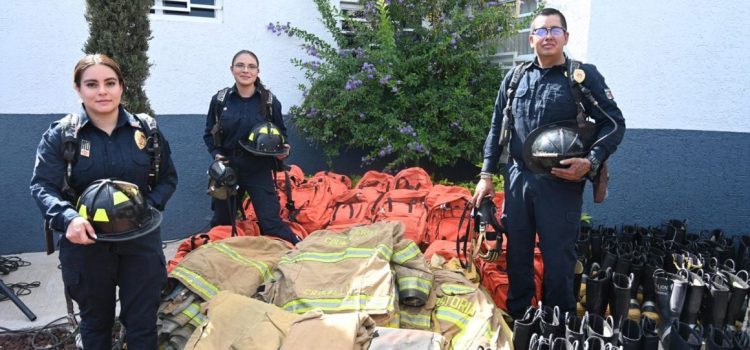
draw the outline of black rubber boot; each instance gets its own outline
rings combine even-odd
[[[698,317],[702,304],[704,291],[706,290],[706,285],[701,276],[703,270],[697,270],[700,272],[689,272],[688,287],[684,306],[680,318],[681,321],[692,326],[696,325]]]
[[[642,315],[640,322],[640,326],[642,333],[642,350],[659,350],[659,340],[656,320],[650,318]]]
[[[541,306],[539,313],[539,323],[540,335],[545,338],[551,338],[564,337],[565,333],[565,326],[560,317],[560,309],[556,306],[552,307],[548,306]]]
[[[719,273],[714,274],[704,274],[704,281],[707,285],[707,292],[704,292],[703,307],[702,313],[703,317],[703,325],[706,327],[710,325],[720,329],[725,323],[731,292],[726,277]]]
[[[679,320],[680,315],[683,308],[688,286],[687,278],[680,275],[668,273],[662,270],[658,270],[654,272],[654,279],[657,305],[662,327],[660,334],[664,334],[663,330],[671,324],[673,320]],[[687,270],[682,270],[683,274],[687,274]]]
[[[583,322],[584,332],[585,338],[596,337],[600,338],[607,343],[611,343],[615,341],[614,327],[611,315],[606,318],[596,314],[585,314]]]
[[[629,319],[625,319],[622,323],[620,327],[619,336],[619,342],[621,346],[622,350],[640,350],[643,336],[639,322]]]
[[[662,263],[660,255],[650,255],[647,263],[644,267],[644,271],[642,275],[643,297],[643,301],[641,307],[641,315],[645,315],[650,318],[658,322],[660,319],[656,305],[656,297],[654,280],[653,276],[655,271],[659,270]]]
[[[550,342],[549,338],[544,337],[539,334],[533,334],[528,345],[528,349],[531,350],[549,350],[550,348]]]
[[[706,350],[733,350],[734,346],[734,342],[732,336],[723,330],[712,327],[714,326],[709,326],[708,331],[708,335],[706,341]]]
[[[610,306],[610,315],[613,316],[615,329],[618,329],[621,324],[623,319],[627,318],[630,298],[630,291],[633,278],[633,275],[628,275],[617,273],[612,274],[612,284],[609,304]]]
[[[567,312],[565,318],[565,338],[571,343],[575,343],[582,344],[584,340],[584,331],[582,326],[583,324],[582,319],[572,312]]]
[[[584,341],[582,349],[587,350],[605,350],[606,346],[606,341],[600,338],[595,336],[590,336],[592,337],[589,337]]]
[[[738,240],[738,249],[737,254],[735,260],[737,262],[737,266],[738,270],[750,270],[750,234],[740,236]]]
[[[699,327],[695,329],[691,328],[688,324],[680,322],[675,319],[672,324],[668,342],[668,347],[664,348],[671,350],[700,350],[702,346],[702,336],[701,328]]]
[[[747,271],[742,270],[734,274],[724,273],[725,277],[728,277],[731,295],[728,304],[726,319],[726,324],[733,327],[735,326],[735,322],[739,319],[742,307],[745,303],[745,299],[748,294],[748,290],[750,290],[750,286],[748,283],[749,276]]]
[[[733,333],[733,337],[734,350],[745,350],[750,349],[750,336],[747,332],[743,331],[737,331]]]
[[[539,332],[539,309],[533,306],[528,307],[523,317],[514,321],[513,332],[513,345],[515,350],[525,350],[529,348],[529,345],[532,335]]]
[[[614,270],[616,266],[618,258],[617,251],[617,245],[616,241],[612,240],[608,240],[603,243],[602,248],[602,254],[601,268],[604,270],[610,269]]]
[[[603,316],[607,305],[611,281],[611,270],[601,270],[598,264],[594,263],[588,276],[586,283],[586,303],[585,308],[587,312]]]
[[[552,340],[550,346],[550,350],[575,350],[575,345],[567,340],[567,339],[560,337],[562,338],[556,338]]]

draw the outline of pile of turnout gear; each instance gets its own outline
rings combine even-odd
[[[456,186],[433,185],[429,176],[422,168],[408,168],[395,175],[374,171],[367,172],[354,187],[347,176],[324,171],[307,178],[298,167],[292,166],[290,171],[276,173],[277,190],[282,204],[282,217],[303,240],[295,246],[259,230],[250,200],[245,202],[241,211],[244,217],[236,222],[236,235],[230,226],[220,226],[185,239],[168,265],[169,283],[159,311],[159,339],[161,348],[169,349],[511,349],[512,332],[502,317],[508,286],[500,221],[502,192],[482,206],[484,210],[472,210],[470,191]],[[537,300],[541,298],[541,257],[537,249],[535,262],[537,285]]]

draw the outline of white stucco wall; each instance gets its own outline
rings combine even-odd
[[[750,56],[750,36],[744,34],[745,21],[750,15],[750,9],[744,0],[710,1],[646,0],[612,1],[580,0],[547,1],[551,6],[561,9],[568,18],[571,34],[569,50],[574,56],[595,64],[604,75],[625,115],[629,128],[661,129],[681,129],[744,132],[750,132],[750,87],[750,70],[744,66],[744,60]],[[576,27],[578,19],[588,22],[588,32],[581,38]],[[580,44],[582,38],[587,44]]]
[[[750,36],[744,35],[744,20],[750,16],[750,10],[742,0],[730,0],[719,2],[687,2],[676,0],[646,1],[549,0],[547,5],[559,8],[566,14],[571,35],[567,50],[573,57],[596,64],[604,75],[625,115],[629,128],[674,129],[750,132],[750,109],[748,105],[750,70],[743,67],[743,58],[750,56]],[[304,55],[297,40],[267,32],[266,24],[277,21],[288,22],[313,32],[324,33],[313,1],[291,0],[223,0],[224,11],[222,24],[153,19],[149,56],[153,65],[146,90],[155,111],[160,114],[204,114],[210,97],[218,88],[231,84],[232,78],[228,69],[231,57],[238,49],[247,48],[257,53],[261,62],[261,77],[282,101],[286,112],[291,105],[301,102],[301,95],[296,86],[305,80],[300,71],[289,63],[289,57]],[[0,113],[61,113],[69,111],[78,99],[71,87],[72,68],[89,33],[84,17],[84,1],[26,0],[7,0],[0,18]]]
[[[201,114],[207,111],[210,98],[218,89],[233,83],[229,68],[232,56],[241,49],[249,49],[259,56],[261,68],[260,76],[282,102],[285,111],[302,100],[296,85],[305,81],[301,71],[289,63],[292,56],[305,58],[303,50],[299,47],[300,41],[283,35],[279,37],[265,30],[269,22],[289,22],[293,25],[326,35],[313,1],[287,0],[262,1],[256,0],[224,0],[223,22],[219,23],[158,19],[151,19],[152,38],[148,54],[152,67],[145,87],[153,108],[159,114]],[[79,101],[72,87],[72,72],[76,61],[83,55],[82,48],[88,36],[88,26],[84,18],[85,2],[81,0],[71,1],[43,0],[39,1],[11,0],[0,16],[0,78],[0,113],[17,114],[66,113]]]

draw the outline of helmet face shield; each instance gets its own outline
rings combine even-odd
[[[236,192],[238,179],[235,172],[232,167],[226,166],[221,160],[214,160],[210,165],[207,172],[209,181],[208,184],[207,194],[212,197],[221,200],[226,200]]]
[[[525,166],[535,173],[544,174],[549,174],[552,168],[557,167],[562,167],[559,162],[565,159],[581,157],[585,157],[589,152],[595,130],[593,124],[587,122],[583,128],[578,127],[577,122],[574,120],[570,121],[558,122],[536,128],[529,134],[523,145],[523,157]]]
[[[137,185],[127,182],[109,179],[102,179],[94,182],[86,188],[79,198],[76,207],[79,214],[90,222],[96,233],[97,241],[114,242],[131,240],[153,232],[161,224],[162,216],[158,210],[147,205],[145,200]]]
[[[240,145],[247,151],[253,154],[261,156],[278,156],[288,154],[288,148],[285,147],[285,140],[283,135],[276,125],[270,122],[264,122],[255,126],[246,139],[239,141]]]

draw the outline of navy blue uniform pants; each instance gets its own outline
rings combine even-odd
[[[288,225],[282,222],[280,215],[280,205],[278,196],[275,190],[275,184],[270,170],[267,171],[240,172],[238,183],[240,188],[236,196],[236,203],[235,208],[241,208],[243,194],[247,192],[252,203],[256,214],[258,218],[259,227],[263,233],[284,239],[293,243],[297,242],[294,235]],[[231,225],[230,218],[231,219],[228,200],[224,200],[212,199],[212,208],[214,212],[213,217],[211,222],[212,226],[223,225]]]
[[[543,288],[543,304],[551,306],[559,306],[561,312],[577,310],[573,289],[576,256],[575,245],[580,225],[580,220],[584,182],[568,182],[535,175],[527,169],[522,169],[515,163],[506,166],[505,197],[504,211],[508,234],[507,251],[507,268],[509,279],[509,290],[507,304],[509,314],[514,318],[520,318],[531,303],[535,290],[534,270],[533,263],[535,243],[535,234],[539,233],[539,243],[544,265]]]
[[[72,243],[63,237],[60,242],[60,259],[64,284],[67,292],[79,306],[81,319],[80,330],[85,349],[112,349],[112,330],[115,318],[116,297],[120,299],[120,313],[119,318],[126,331],[125,339],[129,349],[157,349],[157,329],[156,325],[161,289],[166,281],[167,277],[159,230],[131,241],[114,243],[97,243],[90,245],[80,245]],[[119,296],[115,291],[119,286]]]

